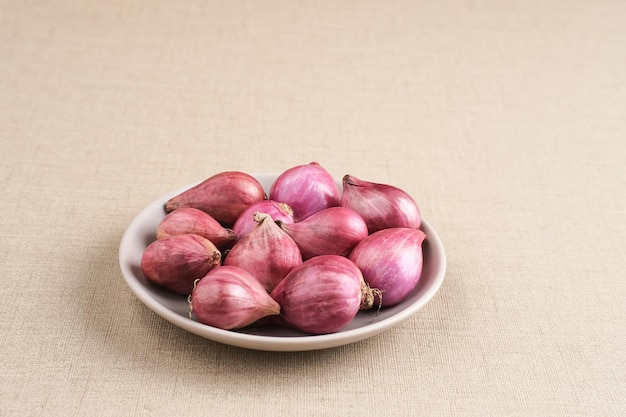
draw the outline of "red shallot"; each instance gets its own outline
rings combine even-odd
[[[347,256],[355,245],[368,236],[367,226],[361,216],[353,210],[345,207],[331,207],[317,212],[299,222],[290,224],[282,222],[277,222],[282,229],[294,240],[299,247],[305,260],[316,256],[329,254]]]
[[[336,255],[322,255],[310,259],[295,267],[276,287],[270,295],[281,307],[280,314],[273,323],[284,325],[311,334],[324,334],[338,331],[347,325],[356,315],[360,310],[363,297],[364,285],[363,277],[358,267],[347,258]]]
[[[194,281],[202,277],[219,264],[221,259],[221,253],[213,243],[202,236],[191,234],[182,234],[163,238],[154,241],[144,250],[141,260],[141,269],[145,277],[149,281],[179,294],[188,295],[192,290]]]
[[[390,228],[375,232],[356,245],[349,257],[362,271],[365,282],[370,286],[382,292],[381,301],[378,294],[375,303],[384,307],[394,305],[404,300],[417,285],[421,275],[423,263],[422,244],[427,235],[419,229],[407,228]]]
[[[225,171],[217,174],[188,189],[167,201],[164,207],[166,214],[180,207],[193,207],[208,213],[225,227],[231,227],[243,211],[252,204],[265,198],[265,192],[257,179],[246,173],[235,171]]]
[[[392,185],[382,184],[365,181],[346,174],[343,178],[343,191],[341,201],[341,206],[351,208],[361,215],[366,222],[370,234],[378,230],[395,227],[419,228],[421,221],[420,211],[414,199],[404,191]]]
[[[293,211],[287,204],[278,202],[271,200],[263,200],[253,204],[244,211],[239,217],[232,228],[238,240],[242,238],[257,226],[258,224],[254,219],[254,213],[259,212],[269,214],[273,220],[288,224],[294,222]]]
[[[221,266],[211,271],[196,283],[189,299],[189,306],[190,312],[201,323],[227,330],[245,327],[264,317],[279,314],[280,306],[269,295],[257,279],[248,272],[236,266]]]
[[[308,164],[292,167],[281,173],[271,187],[269,193],[269,199],[286,203],[294,210],[294,220],[299,221],[322,209],[340,205],[341,197],[340,190],[332,176],[318,162],[312,162]]]
[[[234,265],[245,269],[258,279],[265,289],[269,292],[290,272],[292,268],[302,263],[302,256],[299,248],[292,238],[277,225],[268,214],[256,212],[254,216],[258,224],[252,231],[239,240],[235,244],[225,257],[223,263],[225,265]]]
[[[232,229],[225,228],[216,220],[211,216],[205,212],[191,207],[182,207],[169,213],[160,223],[157,228],[156,233],[157,239],[180,234],[194,234],[199,235],[208,239],[221,251],[225,250],[233,245],[236,239],[236,236]]]

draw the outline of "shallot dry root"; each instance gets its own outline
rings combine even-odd
[[[156,229],[157,239],[145,248],[140,266],[148,281],[179,294],[188,296],[190,317],[204,324],[227,330],[266,324],[285,326],[309,334],[326,334],[343,330],[360,311],[385,308],[402,302],[415,290],[422,273],[422,244],[426,236],[420,228],[421,216],[418,206],[409,194],[394,186],[366,181],[351,175],[344,175],[342,190],[330,174],[317,162],[291,167],[277,177],[267,195],[258,180],[246,173],[233,171],[219,173],[168,200],[164,207],[166,215]]]

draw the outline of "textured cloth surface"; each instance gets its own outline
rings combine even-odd
[[[289,2],[285,1],[4,1],[0,1],[0,362],[0,416],[149,416],[196,415],[233,416],[623,416],[626,412],[626,82],[626,2],[620,1],[356,1]],[[160,318],[137,299],[124,282],[118,264],[118,245],[127,226],[141,209],[164,193],[221,171],[274,172],[316,160],[337,177],[347,174],[402,187],[417,200],[423,215],[438,232],[446,249],[449,270],[438,294],[420,312],[378,336],[338,348],[308,352],[274,353],[235,348],[195,336]]]

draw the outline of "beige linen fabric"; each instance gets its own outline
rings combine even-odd
[[[32,1],[0,1],[0,407],[0,416],[163,416],[182,415],[245,416],[623,416],[626,412],[626,221],[626,3],[619,1],[323,1],[319,2],[115,1]],[[439,233],[447,250],[448,272],[440,292],[423,310],[385,333],[352,345],[312,352],[274,353],[234,348],[197,337],[166,322],[142,304],[127,287],[118,268],[117,251],[123,231],[142,208],[168,191],[227,169],[274,173],[315,159],[337,177],[347,174],[403,187],[418,201],[423,215]]]

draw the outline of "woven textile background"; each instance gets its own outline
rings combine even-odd
[[[0,416],[161,416],[184,415],[245,416],[624,416],[626,407],[626,2],[617,1],[358,1],[140,1],[0,1]],[[148,203],[174,189],[225,170],[274,173],[316,160],[338,179],[346,173],[403,188],[417,200],[423,215],[440,235],[446,249],[449,269],[438,295],[418,313],[377,337],[337,348],[309,352],[275,353],[234,348],[193,335],[160,318],[138,300],[123,281],[118,262],[119,241],[130,222]]]

